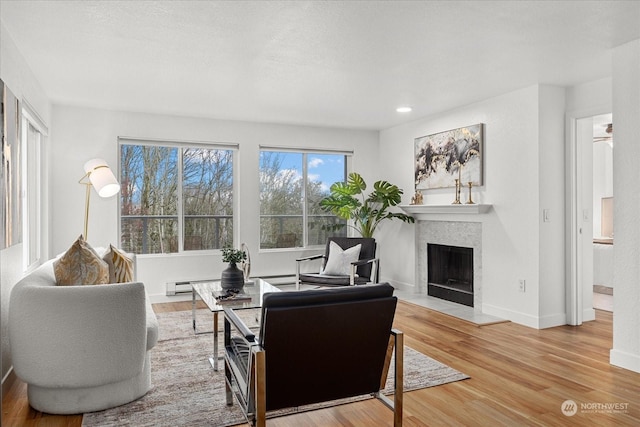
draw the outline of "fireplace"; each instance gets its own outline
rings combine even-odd
[[[428,243],[427,248],[428,295],[469,306],[474,307],[474,248]]]
[[[451,221],[417,220],[415,242],[416,262],[416,274],[418,286],[418,293],[429,294],[428,265],[428,244],[434,244],[458,247],[471,248],[473,256],[473,312],[482,313],[483,303],[483,246],[482,242],[483,228],[482,222],[462,221]]]

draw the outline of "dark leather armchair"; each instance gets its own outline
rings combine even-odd
[[[394,411],[394,426],[402,426],[403,382],[403,334],[391,328],[398,299],[393,296],[393,287],[386,283],[349,287],[292,292],[267,293],[264,297],[259,335],[248,329],[231,308],[225,308],[225,375],[228,405],[232,405],[234,393],[251,425],[265,426],[267,411],[299,406],[370,394],[380,399]],[[385,384],[392,354],[395,355],[395,385],[393,401],[380,393]]]
[[[379,261],[376,257],[376,242],[374,238],[329,237],[326,246],[325,253],[296,259],[296,289],[299,290],[302,283],[313,284],[323,286],[340,286],[355,285],[369,283],[377,283]],[[329,257],[331,242],[334,242],[344,250],[351,248],[359,244],[361,245],[360,255],[358,260],[351,263],[351,268],[349,274],[333,275],[325,274],[322,272]],[[322,267],[319,273],[301,273],[301,266],[305,261],[322,259]]]

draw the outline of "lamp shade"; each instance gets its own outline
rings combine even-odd
[[[89,179],[99,196],[105,198],[110,197],[116,194],[120,191],[120,185],[105,160],[97,158],[87,161],[84,166],[85,173],[87,174]]]

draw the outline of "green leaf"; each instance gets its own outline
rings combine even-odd
[[[378,181],[374,183],[374,190],[371,194],[370,199],[377,202],[382,203],[388,206],[393,206],[398,205],[401,201],[401,195],[403,194],[403,190],[399,189],[397,186],[390,183],[386,181]]]
[[[403,190],[388,182],[381,180],[374,183],[373,190],[367,197],[361,196],[362,201],[354,196],[363,194],[367,187],[363,178],[357,173],[353,172],[349,174],[347,182],[335,182],[330,189],[330,195],[320,201],[321,210],[331,213],[342,219],[353,221],[353,227],[364,237],[372,237],[378,224],[385,219],[398,219],[404,222],[413,223],[415,218],[402,213],[389,212],[387,208],[400,204]],[[323,226],[323,228],[336,230],[345,226],[343,223],[335,226]]]
[[[347,182],[348,187],[350,188],[352,192],[351,194],[359,194],[366,190],[366,184],[363,178],[357,173],[354,172],[349,174]]]

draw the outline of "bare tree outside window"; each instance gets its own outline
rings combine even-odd
[[[329,193],[329,188],[335,181],[344,181],[346,174],[345,164],[346,156],[342,154],[318,154],[302,152],[298,153],[263,150],[260,154],[260,245],[261,249],[276,248],[291,248],[325,244],[329,234],[336,234],[322,229],[322,223],[334,223],[341,220],[321,210],[318,202]]]
[[[260,157],[260,248],[298,247],[303,245],[302,237],[303,223],[303,203],[302,154],[290,154],[286,156],[278,152],[262,151]]]
[[[228,150],[194,149],[185,149],[183,157],[183,200],[184,222],[184,250],[220,249],[224,242],[233,242],[233,191],[232,168],[232,151]]]
[[[137,145],[121,144],[121,245],[125,250],[139,254],[172,253],[180,251],[216,249],[221,248],[224,242],[232,241],[233,194],[232,165],[233,154],[231,150],[204,148],[190,148],[150,145]],[[183,202],[182,209],[178,209],[179,199]],[[184,238],[180,246],[179,241],[181,234]],[[179,168],[182,161],[182,176]]]

